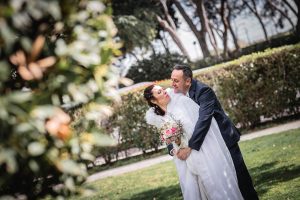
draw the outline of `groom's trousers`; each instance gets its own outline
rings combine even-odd
[[[248,171],[243,159],[242,154],[238,145],[239,144],[236,144],[229,149],[236,171],[238,182],[239,187],[242,194],[245,200],[255,200],[259,199],[257,194],[255,190],[252,182],[251,177]]]

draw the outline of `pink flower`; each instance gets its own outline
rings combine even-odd
[[[171,127],[171,131],[174,135],[175,132],[176,134],[177,128],[173,127],[172,129]]]
[[[172,135],[172,130],[171,129],[167,129],[165,132],[165,134],[167,137]]]

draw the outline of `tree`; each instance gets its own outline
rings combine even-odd
[[[110,81],[115,75],[110,67],[113,57],[121,53],[118,49],[120,45],[114,41],[117,30],[104,5],[99,1],[74,0],[70,1],[47,0],[33,1],[12,1],[1,1],[0,24],[0,136],[0,194],[7,198],[38,199],[46,195],[61,196],[75,192],[80,193],[84,191],[78,187],[84,181],[88,174],[84,161],[95,159],[91,152],[94,146],[104,146],[112,144],[110,138],[100,134],[104,131],[94,125],[109,114],[109,108],[106,104],[109,100],[109,95],[114,92],[113,86]],[[73,116],[71,107],[86,104],[86,110],[81,121],[74,125],[72,121]]]
[[[300,38],[299,34],[300,36],[300,20],[299,22],[300,18],[300,10],[299,12],[300,8],[300,2],[298,0],[294,0],[295,3],[297,7],[297,20],[296,31],[296,35],[299,39]]]
[[[131,67],[126,76],[134,81],[135,83],[147,81],[157,81],[169,78],[172,70],[172,67],[176,64],[181,63],[185,63],[185,58],[177,54],[154,54],[149,57],[150,58],[139,61]]]
[[[238,42],[238,39],[234,31],[231,23],[232,19],[236,18],[237,17],[237,13],[236,11],[239,6],[237,1],[233,0],[234,1],[228,1],[227,6],[228,13],[227,17],[228,27],[233,39],[236,50],[238,51],[240,50],[240,46]]]
[[[149,49],[153,40],[157,37],[158,29],[157,30],[158,24],[156,20],[156,15],[160,15],[161,11],[159,10],[158,6],[151,1],[147,1],[145,0],[141,1],[125,0],[127,1],[117,0],[111,0],[110,4],[113,10],[113,19],[118,29],[118,36],[123,43],[122,50],[124,54],[132,52],[136,48],[144,48]]]
[[[283,20],[286,19],[290,24],[293,30],[295,30],[295,27],[289,15],[288,16],[289,11],[289,7],[287,7],[288,4],[278,1],[274,1],[266,0],[264,6],[264,11],[263,13],[264,17],[272,18],[278,17],[277,23],[275,25],[280,27],[283,28]]]
[[[114,20],[119,30],[119,36],[125,45],[124,47],[128,53],[133,51],[134,47],[145,48],[151,47],[151,43],[154,39],[159,38],[159,32],[162,30],[168,32],[174,42],[178,47],[182,54],[189,59],[189,55],[180,38],[178,37],[175,23],[174,16],[172,16],[172,10],[170,10],[170,7],[165,0],[158,1],[154,0],[150,1],[147,0],[139,1],[128,0],[124,1],[117,0],[113,0],[111,4],[114,10]]]
[[[265,24],[264,24],[260,14],[257,7],[256,0],[250,0],[250,2],[247,0],[243,0],[244,5],[249,9],[251,13],[253,13],[255,17],[256,17],[259,22],[260,26],[261,25],[264,35],[266,41],[269,41],[268,35],[265,27]],[[250,3],[251,1],[251,5]]]
[[[193,32],[199,43],[202,51],[203,53],[203,49],[206,53],[206,56],[208,56],[210,55],[209,51],[207,54],[208,49],[206,44],[202,44],[203,41],[202,36],[200,32],[195,25],[192,20],[188,15],[185,10],[182,6],[178,0],[173,0],[174,5],[176,6],[178,10],[185,20],[190,28]],[[218,55],[218,51],[216,45],[216,41],[214,40],[213,44],[212,44],[214,48],[216,55]],[[203,54],[204,56],[204,53]]]

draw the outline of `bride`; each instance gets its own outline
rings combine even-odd
[[[243,198],[239,189],[234,165],[229,152],[222,137],[216,120],[213,117],[209,130],[199,151],[193,150],[185,162],[176,157],[176,148],[174,155],[174,160],[178,174],[182,193],[185,200],[203,200],[207,199],[212,200],[239,200]],[[175,93],[170,89],[168,91],[157,85],[149,85],[144,91],[144,97],[147,101],[150,107],[146,114],[146,119],[147,123],[160,128],[170,119],[179,120],[182,125],[184,132],[182,139],[182,144],[187,144],[188,139],[191,137],[198,118],[199,105],[189,98],[181,94]]]

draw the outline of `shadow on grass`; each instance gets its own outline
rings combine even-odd
[[[272,163],[268,163],[261,165],[261,166],[250,169],[250,174],[255,174],[253,177],[255,185],[256,190],[260,196],[267,192],[270,189],[276,185],[299,177],[300,175],[300,166],[292,164],[293,165],[288,165],[279,167],[275,167],[278,162],[270,162]]]
[[[140,199],[146,200],[150,200],[157,199],[161,200],[176,199],[182,199],[181,189],[180,189],[179,185],[173,185],[175,186],[166,187],[162,187],[155,189],[145,191],[141,193],[136,194],[130,197],[130,199],[131,200],[142,200]],[[129,200],[129,199],[125,198],[127,199],[121,199],[124,200]]]
[[[250,169],[250,173],[253,174],[253,180],[255,184],[256,191],[258,192],[259,196],[263,196],[268,190],[277,185],[294,179],[300,177],[300,166],[294,164],[283,166],[275,166],[280,162],[269,162],[271,163],[266,163],[260,166]],[[149,200],[157,199],[161,200],[174,199],[182,199],[181,191],[179,186],[175,185],[170,187],[162,187],[155,189],[145,191],[134,195],[130,197],[130,200],[138,200],[142,199]],[[122,200],[128,200],[127,198]]]

